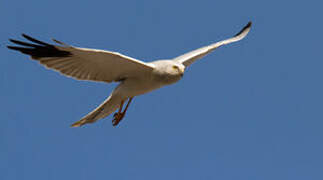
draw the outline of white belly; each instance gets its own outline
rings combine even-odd
[[[148,80],[137,80],[131,79],[127,80],[126,80],[120,84],[118,86],[113,92],[113,94],[117,94],[124,98],[127,98],[136,96],[144,94],[159,88],[165,85],[159,82]]]
[[[169,80],[165,82],[155,78],[152,77],[154,76],[147,76],[147,77],[135,79],[127,79],[118,85],[118,86],[113,92],[113,94],[117,94],[124,98],[127,98],[136,96],[141,95],[147,93],[151,91],[176,82],[180,79],[180,77],[175,80],[169,81]]]

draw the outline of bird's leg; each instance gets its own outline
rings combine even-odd
[[[114,113],[114,117],[113,115],[114,119],[112,121],[114,127],[117,123],[118,125],[117,119],[120,119],[121,117],[121,112],[123,107],[124,101],[125,100],[122,100],[119,108],[118,112]]]
[[[122,106],[123,108],[124,101],[121,102],[120,107],[118,113],[115,113],[114,115],[114,119],[112,120],[113,126],[115,126],[119,124],[119,123],[123,118],[124,117],[127,110],[133,98],[132,96],[130,99],[129,97],[129,100],[123,112],[121,112],[122,110]]]
[[[121,113],[123,107],[124,101],[122,99],[118,112],[113,115],[116,116]]]
[[[130,99],[129,97],[129,100],[127,104],[125,110],[124,108],[123,114],[125,114],[128,108],[128,107],[130,104],[133,98],[132,96]]]

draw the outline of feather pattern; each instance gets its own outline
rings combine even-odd
[[[40,41],[25,34],[21,34],[24,38],[32,42],[32,43],[11,39],[9,40],[13,43],[21,46],[6,46],[10,49],[18,51],[25,54],[30,55],[32,59],[37,60],[43,65],[48,68],[53,69],[67,76],[75,78],[79,80],[85,80],[107,82],[118,81],[125,78],[141,76],[143,74],[151,72],[154,68],[151,64],[145,63],[136,59],[126,56],[116,52],[92,49],[73,47],[54,39],[52,40],[62,46],[53,45]]]

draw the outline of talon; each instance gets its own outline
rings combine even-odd
[[[125,101],[121,101],[120,107],[118,112],[114,113],[112,122],[113,126],[115,126],[119,124],[119,123],[124,117],[130,103],[132,99],[133,98],[130,98],[126,106],[126,107],[122,113],[122,109],[124,102]]]
[[[119,124],[119,123],[123,118],[125,113],[118,113],[120,112],[114,114],[114,119],[112,120],[113,126],[115,126]]]

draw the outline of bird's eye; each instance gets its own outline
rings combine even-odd
[[[173,69],[178,69],[178,66],[175,66],[174,64]]]

